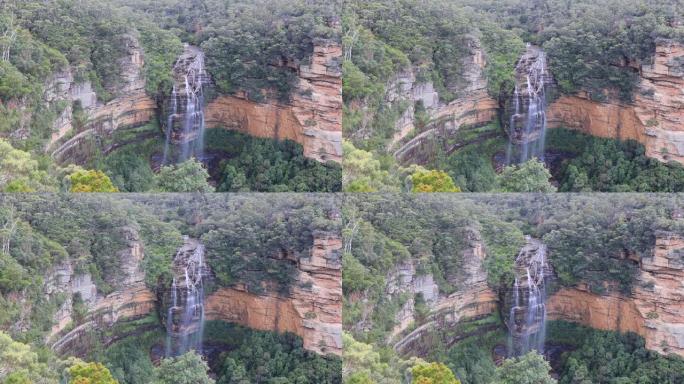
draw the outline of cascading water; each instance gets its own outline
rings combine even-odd
[[[543,161],[547,124],[546,113],[547,101],[546,88],[552,81],[548,72],[545,53],[539,49],[528,44],[527,52],[519,61],[516,67],[516,81],[510,113],[509,126],[509,143],[506,161],[508,165],[515,161],[521,164],[535,157]],[[519,151],[517,159],[513,159],[513,145],[519,146]]]
[[[196,47],[187,46],[184,54],[179,58],[174,67],[174,71],[177,83],[173,88],[169,104],[169,113],[167,118],[166,139],[162,164],[170,163],[170,151],[173,142],[180,143],[180,151],[177,157],[177,162],[182,162],[192,157],[201,158],[204,150],[205,117],[204,116],[204,86],[210,82],[204,63],[204,53]]]
[[[180,355],[192,350],[202,353],[202,344],[205,318],[204,309],[204,277],[206,273],[206,267],[204,263],[204,245],[192,242],[189,249],[187,245],[180,249],[174,261],[174,275],[171,291],[170,303],[167,312],[167,330],[166,353],[167,357]]]
[[[546,278],[549,274],[550,269],[546,259],[546,245],[534,239],[528,239],[528,243],[520,252],[516,259],[515,266],[515,281],[511,290],[512,296],[507,325],[509,330],[508,347],[508,356],[519,356],[533,350],[543,354],[546,331]]]

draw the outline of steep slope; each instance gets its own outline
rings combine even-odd
[[[616,100],[602,102],[591,100],[586,93],[563,96],[549,106],[548,115],[549,127],[564,127],[578,130],[596,136],[623,140],[630,139],[638,141],[645,146],[647,156],[664,161],[673,161],[684,163],[684,111],[684,45],[675,41],[662,40],[657,44],[655,54],[649,63],[629,63],[639,71],[638,89],[634,93],[634,102],[626,103]]]

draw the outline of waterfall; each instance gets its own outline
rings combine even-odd
[[[173,107],[168,115],[167,121],[167,125],[164,150],[162,164],[163,165],[167,164],[168,160],[168,154],[172,137],[172,130],[174,119],[178,112],[178,96],[175,84],[172,89],[172,93],[171,98],[173,101],[172,103]]]
[[[166,136],[163,159],[163,164],[167,164],[170,159],[170,149],[173,142],[180,143],[180,151],[177,161],[182,162],[192,157],[201,159],[204,151],[205,120],[204,113],[204,87],[209,81],[204,62],[204,53],[196,47],[187,46],[185,52],[178,60],[174,66],[174,70],[176,81],[171,94],[169,112],[167,119]]]
[[[546,93],[546,87],[550,82],[545,53],[537,48],[528,44],[528,50],[519,61],[516,67],[517,80],[512,98],[513,106],[509,123],[509,145],[506,158],[508,165],[512,160],[512,149],[514,141],[520,144],[517,162],[523,163],[534,157],[544,161],[544,154],[547,124],[546,113],[547,104]],[[525,89],[520,90],[521,86]]]
[[[205,318],[204,307],[204,277],[206,273],[206,268],[204,262],[204,246],[200,244],[193,244],[196,248],[190,249],[186,246],[180,249],[174,261],[174,276],[171,288],[171,296],[170,305],[167,311],[167,331],[166,356],[177,356],[192,350],[202,353],[202,344]]]
[[[519,253],[515,262],[515,278],[512,292],[511,307],[509,311],[508,324],[509,331],[508,344],[508,356],[519,356],[533,350],[543,354],[546,334],[546,277],[549,272],[546,256],[547,250],[546,245],[536,240],[528,239],[528,243]]]

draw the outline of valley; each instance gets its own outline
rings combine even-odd
[[[638,382],[679,383],[684,372],[683,298],[681,249],[683,245],[681,195],[576,195],[566,196],[526,194],[492,195],[482,194],[390,195],[348,196],[345,206],[343,273],[345,354],[344,382],[364,381],[392,383],[418,382],[416,367],[453,376],[456,383],[544,382],[557,383],[633,381]]]
[[[339,209],[336,197],[315,196],[179,195],[80,196],[32,195],[4,195],[1,202],[3,250],[0,273],[0,338],[0,381],[21,380],[50,383],[76,382],[74,375],[63,370],[81,367],[106,369],[118,383],[206,383],[279,378],[287,382],[340,383],[341,327],[341,239],[339,233]],[[173,373],[188,364],[190,378],[174,378]],[[12,357],[17,349],[23,351],[20,358]],[[259,354],[268,354],[273,357],[264,360]],[[40,209],[49,205],[49,213]]]
[[[680,192],[684,189],[682,163],[683,120],[682,17],[681,5],[669,0],[625,1],[619,0],[566,2],[562,1],[405,1],[399,2],[381,1],[349,3],[344,15],[345,53],[343,95],[345,104],[344,133],[348,156],[344,177],[345,191],[411,191],[414,175],[431,174],[436,180],[450,178],[458,189],[465,192]]]

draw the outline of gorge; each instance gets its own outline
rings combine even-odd
[[[346,35],[364,37],[351,42],[347,50],[357,53],[347,57],[345,75],[350,78],[344,91],[346,138],[353,149],[367,152],[390,174],[388,179],[371,180],[371,189],[397,191],[411,181],[406,178],[420,166],[430,171],[446,173],[461,190],[471,192],[528,192],[507,184],[507,173],[541,174],[539,192],[548,192],[549,186],[564,192],[606,191],[677,192],[684,190],[680,145],[683,108],[681,14],[670,0],[624,3],[619,0],[609,0],[602,6],[584,0],[570,4],[554,0],[537,2],[513,1],[502,4],[464,0],[452,2],[407,2],[397,6],[388,1],[378,0],[366,5],[354,2],[354,22],[348,26]],[[366,58],[382,50],[391,51],[397,58],[371,61]],[[403,15],[387,25],[380,21],[385,13]],[[394,29],[414,15],[422,16],[410,22],[405,33]],[[453,21],[448,31],[438,28],[443,19]],[[591,162],[597,151],[605,167]],[[525,165],[533,157],[541,161],[543,166]],[[352,185],[356,176],[351,170],[345,180]]]
[[[166,174],[179,181],[185,173],[202,175],[202,190],[237,191],[294,190],[332,192],[339,190],[341,147],[341,48],[337,15],[325,4],[309,5],[279,1],[263,5],[257,0],[240,5],[211,3],[212,11],[197,15],[190,1],[168,13],[171,3],[148,9],[144,2],[90,0],[79,7],[72,2],[54,3],[31,1],[3,6],[0,15],[15,20],[14,32],[21,32],[6,66],[30,83],[24,95],[22,84],[8,84],[10,91],[0,93],[2,124],[0,135],[2,142],[35,158],[50,156],[50,163],[44,166],[48,180],[33,180],[31,173],[7,176],[31,190],[54,191],[70,187],[61,185],[62,172],[101,171],[119,191],[133,192],[155,191],[183,192],[182,185],[165,185]],[[284,19],[289,21],[294,32],[286,38],[274,32]],[[28,66],[22,57],[47,57],[48,62]],[[237,7],[253,16],[241,18],[230,10]],[[69,33],[74,36],[71,47],[63,41]],[[272,46],[268,52],[250,45]],[[218,30],[237,30],[227,35]],[[188,189],[197,190],[190,179]]]
[[[76,218],[68,234],[72,246],[80,242],[87,252],[78,257],[73,247],[59,258],[44,261],[48,267],[43,271],[36,271],[33,264],[17,256],[17,250],[27,245],[12,234],[9,254],[2,253],[2,261],[19,263],[21,274],[12,281],[20,285],[25,274],[37,282],[20,291],[6,285],[2,269],[0,332],[35,347],[45,347],[56,363],[76,358],[104,363],[120,383],[145,382],[158,367],[196,355],[203,359],[213,379],[237,377],[232,364],[242,366],[248,378],[267,364],[271,375],[306,382],[339,383],[339,368],[341,349],[341,238],[335,230],[336,210],[333,197],[303,198],[216,196],[203,198],[203,206],[196,205],[192,197],[183,195],[123,197],[87,197],[59,198],[48,195],[39,198],[3,197],[0,208],[4,214],[8,208],[23,227],[26,219],[33,218],[33,226],[27,226],[32,241],[53,241],[59,250],[59,229],[72,224],[63,217]],[[298,223],[277,229],[267,227],[272,215],[285,217]],[[243,240],[246,232],[269,237],[288,236],[292,241],[273,240],[269,242]],[[247,359],[243,354],[264,349],[274,351],[273,360]],[[35,220],[34,210],[49,201],[56,215]],[[192,211],[179,214],[167,207],[182,202]],[[240,217],[252,223],[242,229],[234,226]],[[317,207],[317,213],[311,217],[301,205]],[[214,227],[213,231],[199,230],[197,221]],[[193,237],[180,234],[180,227],[192,228]],[[159,220],[164,216],[171,217],[173,224]],[[292,357],[284,364],[281,353]],[[60,373],[56,369],[45,380]],[[99,239],[89,243],[88,236]],[[315,215],[317,224],[310,223]]]
[[[551,375],[561,383],[582,379],[593,381],[640,378],[675,384],[684,374],[682,319],[683,297],[681,250],[681,197],[575,195],[570,197],[511,195],[445,196],[400,196],[351,199],[347,209],[355,213],[346,219],[364,231],[344,239],[353,245],[345,255],[347,265],[361,264],[363,268],[347,267],[343,283],[346,300],[344,314],[345,345],[363,344],[374,351],[389,345],[396,355],[387,361],[391,370],[398,370],[396,382],[401,382],[401,374],[424,362],[444,363],[462,383],[493,383],[504,366],[532,359],[528,352],[548,360]],[[387,375],[386,371],[364,371],[353,350],[344,357],[352,362],[343,377]],[[394,256],[375,256],[368,243],[389,244],[396,240]],[[616,354],[618,350],[630,359],[632,367],[625,370]],[[401,236],[410,227],[414,238],[422,239],[419,244]],[[655,220],[664,220],[662,228]]]

